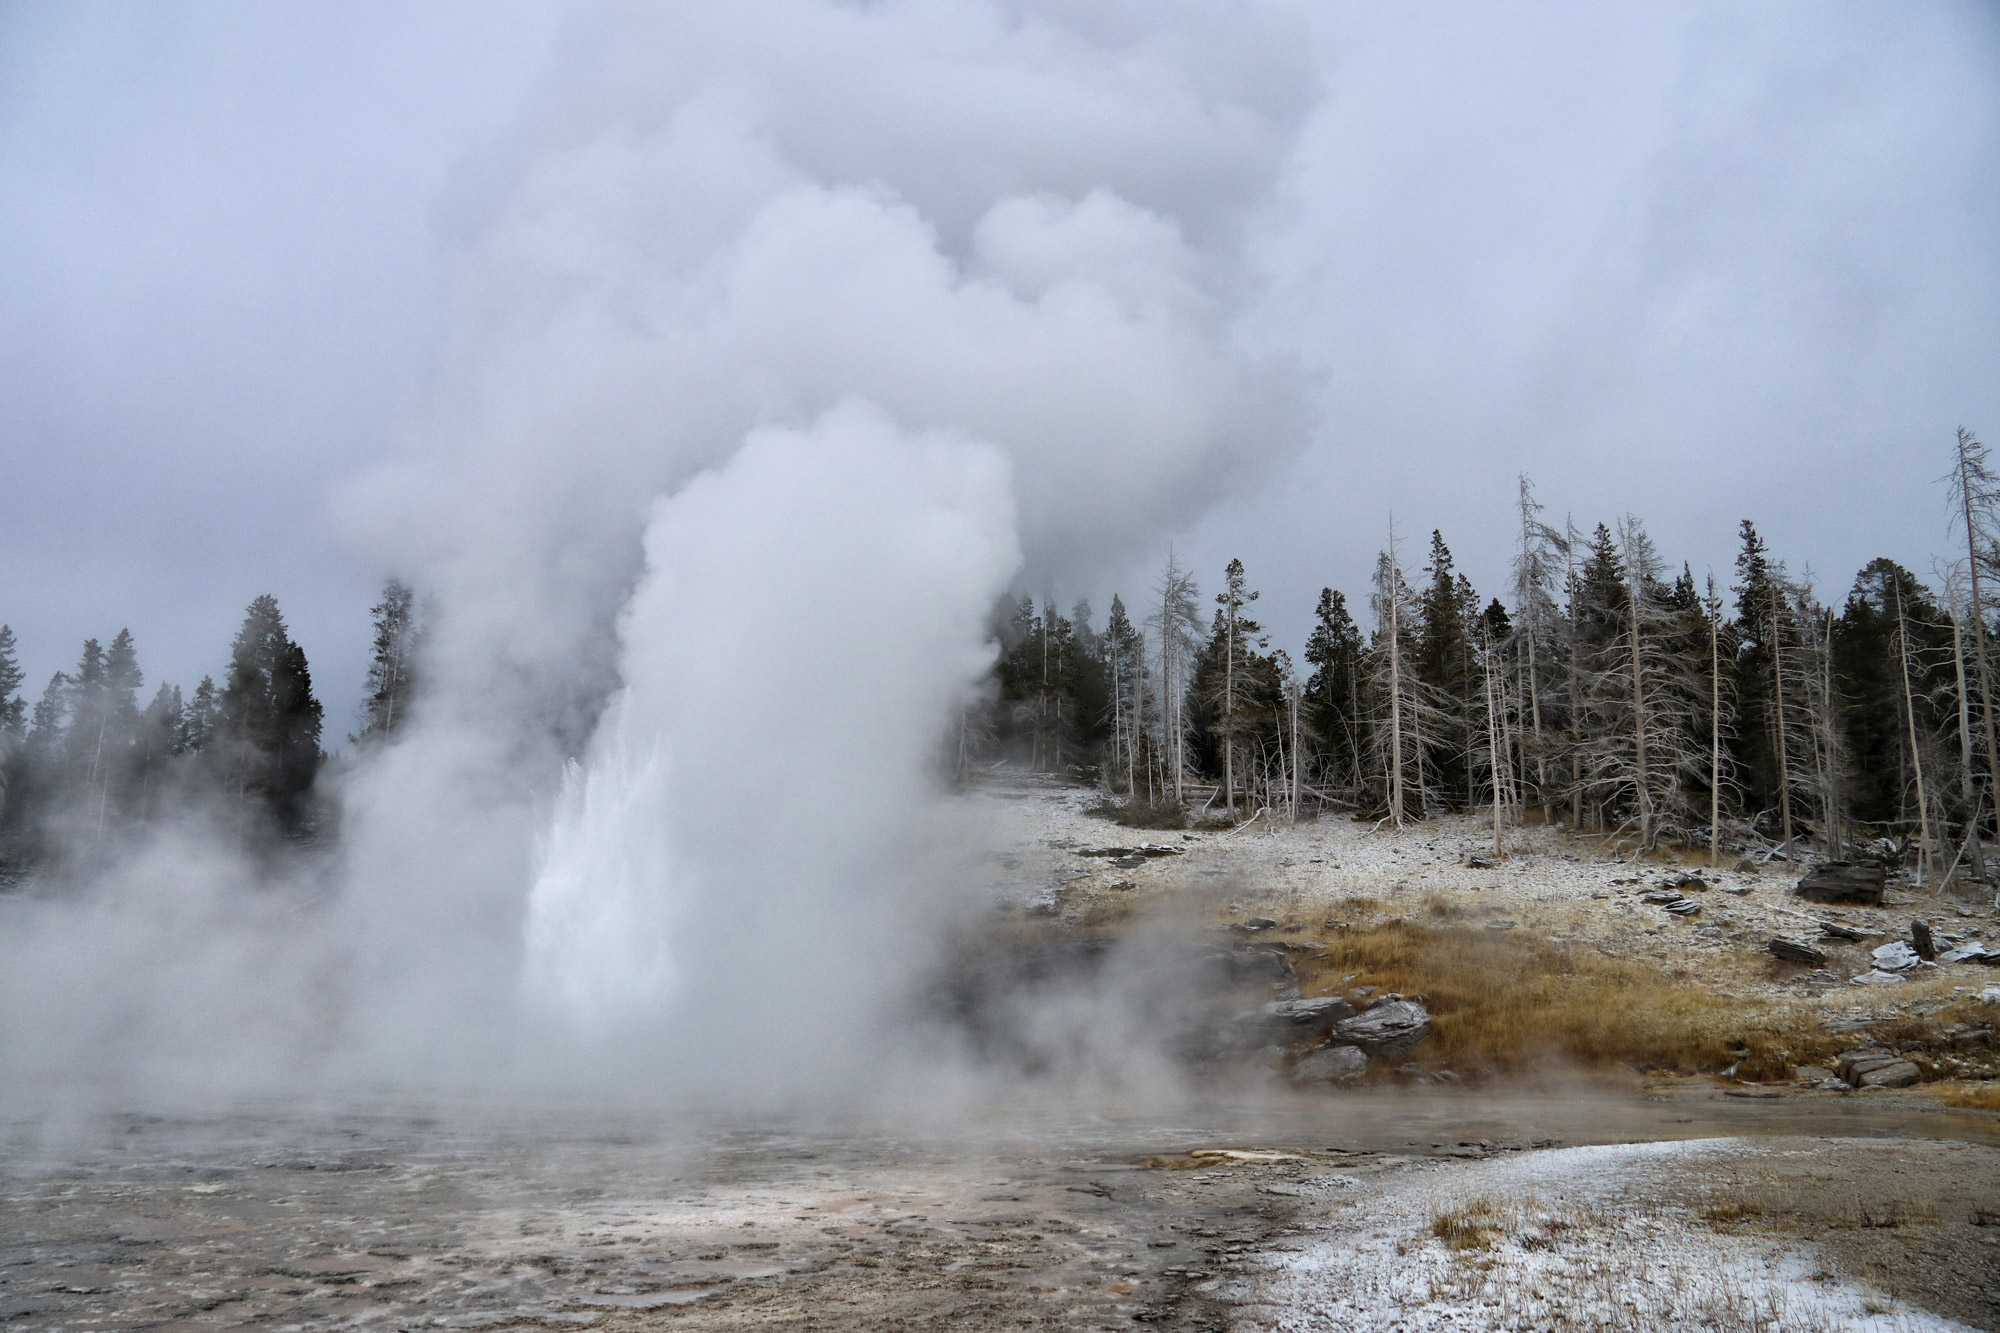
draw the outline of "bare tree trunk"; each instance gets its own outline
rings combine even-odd
[[[1233,770],[1234,745],[1233,670],[1236,653],[1235,608],[1232,603],[1228,608],[1225,636],[1225,690],[1223,720],[1226,807],[1233,818],[1235,812]]]
[[[1391,549],[1391,587],[1389,591],[1390,716],[1391,734],[1390,813],[1398,829],[1404,826],[1402,758],[1403,751],[1401,714],[1399,590],[1395,583],[1400,577],[1394,566],[1394,544],[1392,530]]]
[[[1721,682],[1719,648],[1720,602],[1714,591],[1714,581],[1712,575],[1709,579],[1709,616],[1711,632],[1711,719],[1710,782],[1711,794],[1709,856],[1711,868],[1719,865],[1719,838],[1721,767]]]
[[[1919,828],[1919,884],[1924,880],[1923,870],[1932,857],[1927,801],[1909,672],[1909,650],[1906,620],[1899,586],[1893,584],[1896,606],[1899,664],[1918,808]]]
[[[1289,698],[1291,717],[1291,822],[1296,824],[1300,800],[1301,780],[1300,747],[1300,689],[1295,679],[1289,691]]]
[[[1582,676],[1575,601],[1576,589],[1575,556],[1576,534],[1572,523],[1566,516],[1567,574],[1567,587],[1570,599],[1569,638],[1569,676],[1571,745],[1571,818],[1572,832],[1580,832],[1582,823],[1582,775],[1580,746],[1576,744],[1582,717],[1580,694]]]
[[[1647,768],[1645,696],[1642,665],[1643,653],[1639,607],[1640,587],[1644,574],[1634,566],[1630,576],[1631,652],[1635,754],[1635,776],[1640,824],[1640,848],[1650,850],[1653,835],[1650,781]]]
[[[1781,822],[1783,845],[1789,848],[1793,836],[1788,753],[1788,731],[1785,706],[1782,663],[1782,645],[1778,617],[1774,611],[1772,622],[1772,643],[1774,667],[1775,698],[1776,750],[1779,770]]]
[[[1489,636],[1486,646],[1484,665],[1484,679],[1487,713],[1487,726],[1493,794],[1492,811],[1494,841],[1496,858],[1504,856],[1502,825],[1502,776],[1499,745],[1500,740],[1496,714],[1492,659],[1492,644]]]
[[[1958,433],[1958,478],[1968,545],[1968,571],[1970,591],[1970,615],[1973,622],[1975,664],[1980,684],[1983,737],[1985,742],[1988,771],[1988,800],[2000,799],[2000,748],[1996,748],[1993,702],[1979,570],[1980,562],[1973,508],[1974,496],[1971,449],[1977,446],[1968,432],[1961,428]],[[1974,801],[1975,819],[1981,805]]]
[[[1961,617],[1955,591],[1948,589],[1948,598],[1952,619],[1954,663],[1958,701],[1962,772],[1968,813],[1966,853],[1974,878],[1984,881],[1986,875],[1983,848],[1979,834],[1979,799],[1975,777],[1969,694],[1966,671]]]

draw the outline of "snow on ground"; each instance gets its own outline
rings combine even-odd
[[[1357,898],[1377,903],[1377,917],[1421,917],[1432,898],[1447,898],[1468,924],[1535,932],[1539,937],[1698,976],[1734,993],[1774,996],[1825,992],[1829,1017],[1895,1006],[1907,983],[1877,988],[1844,984],[1869,968],[1867,949],[1905,935],[1914,916],[1929,918],[1943,941],[2000,940],[2000,915],[1989,901],[1937,896],[1893,881],[1883,908],[1825,908],[1790,893],[1804,867],[1775,860],[1741,872],[1727,855],[1721,868],[1706,867],[1705,855],[1629,860],[1551,826],[1505,829],[1505,855],[1489,868],[1471,861],[1495,856],[1491,823],[1477,816],[1445,816],[1396,829],[1334,816],[1290,826],[1262,819],[1237,832],[1182,833],[1124,828],[1086,812],[1101,799],[1097,792],[1018,776],[986,783],[979,797],[999,821],[1006,846],[1001,879],[1018,896],[1057,891],[1066,910],[1109,899],[1209,899],[1220,916],[1353,917]],[[1794,968],[1774,976],[1765,946],[1776,935],[1819,944],[1833,957],[1829,971],[1813,978]],[[1702,906],[1698,916],[1679,918],[1641,896],[1684,871],[1698,871],[1709,889],[1688,891]],[[1075,851],[1150,842],[1180,847],[1185,853],[1122,869]],[[1978,964],[1926,966],[1907,974],[1909,983],[1951,982],[1975,993],[1993,974]],[[1818,941],[1820,922],[1830,917],[1875,936],[1850,948]]]
[[[1751,1157],[1765,1149],[1739,1140],[1722,1139],[1574,1148],[1468,1164],[1392,1179],[1350,1207],[1335,1206],[1324,1227],[1293,1252],[1270,1254],[1267,1276],[1244,1292],[1237,1328],[1245,1333],[1372,1333],[1486,1333],[1577,1330],[1775,1330],[1838,1333],[1954,1333],[1964,1326],[1834,1277],[1809,1242],[1732,1229],[1727,1201],[1686,1189],[1726,1159]]]

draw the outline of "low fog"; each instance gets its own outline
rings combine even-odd
[[[0,395],[13,480],[0,507],[11,619],[36,685],[87,635],[129,620],[161,676],[192,683],[246,599],[276,580],[329,699],[329,740],[350,730],[378,579],[406,578],[426,607],[421,694],[407,727],[329,772],[339,838],[282,864],[243,851],[192,818],[137,838],[82,882],[0,900],[0,1089],[27,1106],[303,1093],[588,1088],[780,1102],[866,1097],[977,1059],[917,1016],[950,940],[989,906],[993,832],[939,781],[939,753],[994,660],[989,617],[1003,594],[1144,598],[1171,541],[1212,586],[1231,555],[1264,569],[1266,624],[1296,641],[1321,582],[1357,591],[1389,517],[1447,529],[1481,588],[1500,586],[1515,473],[1532,471],[1555,512],[1648,514],[1668,550],[1698,549],[1724,571],[1737,519],[1757,515],[1784,555],[1843,573],[1886,551],[1920,568],[1944,521],[1933,482],[1957,424],[1994,427],[2000,48],[1991,12],[1975,6],[1691,8],[1671,19],[1547,5],[1420,20],[1363,6],[748,2],[519,10],[509,35],[460,51],[472,21],[375,9],[316,43],[255,10],[104,10],[87,23],[0,12],[8,70],[33,76],[0,107],[0,333],[17,369]],[[171,91],[185,77],[131,49],[158,27],[165,60],[241,67],[287,51],[328,98],[260,85],[285,112],[238,169],[213,144],[218,125],[262,113],[162,97],[188,136],[164,149],[197,216],[247,211],[261,228],[338,230],[346,208],[395,216],[379,232],[301,245],[309,282],[261,242],[205,257],[273,310],[268,338],[228,301],[172,316],[181,231],[131,219],[128,170],[88,126],[146,110],[85,56],[109,41]],[[329,171],[357,194],[259,210],[268,165],[294,145],[338,142]],[[1079,1012],[1134,1071],[1145,1044],[1093,995],[1021,1020],[1054,1050]],[[458,71],[418,97],[408,51]],[[126,275],[93,288],[82,276],[107,252]],[[380,296],[322,305],[361,273]],[[310,353],[276,388],[258,368]],[[406,125],[422,141],[376,173]]]

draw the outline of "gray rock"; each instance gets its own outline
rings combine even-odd
[[[1916,1084],[1922,1075],[1918,1066],[1907,1060],[1897,1060],[1868,1070],[1860,1074],[1857,1080],[1849,1080],[1857,1087],[1901,1088]]]
[[[1872,951],[1875,968],[1889,972],[1905,972],[1915,968],[1923,961],[1909,943],[1902,941],[1895,941],[1878,947]]]
[[[1780,937],[1771,939],[1768,946],[1770,953],[1781,960],[1817,967],[1826,964],[1826,956],[1823,952],[1803,943]]]
[[[1335,1040],[1360,1047],[1371,1056],[1401,1056],[1414,1049],[1428,1036],[1431,1029],[1431,1017],[1423,1005],[1411,1000],[1392,1000],[1376,1005],[1359,1015],[1334,1024],[1333,1033]]]
[[[1291,1076],[1297,1082],[1353,1080],[1365,1074],[1369,1059],[1361,1049],[1352,1045],[1330,1045],[1314,1051],[1297,1062]]]
[[[1931,928],[1927,922],[1918,918],[1911,923],[1911,946],[1917,956],[1924,961],[1935,961],[1938,952]]]
[[[1839,1075],[1850,1083],[1858,1086],[1860,1078],[1868,1072],[1899,1062],[1900,1057],[1880,1045],[1869,1045],[1843,1052],[1837,1058],[1837,1068]]]
[[[1355,1013],[1353,1006],[1341,996],[1327,996],[1308,999],[1289,999],[1268,1003],[1243,1017],[1274,1040],[1287,1044],[1325,1037],[1341,1021],[1351,1018]]]
[[[1851,984],[1873,986],[1898,984],[1906,979],[1899,973],[1882,971],[1878,968],[1852,978]]]
[[[1804,1084],[1820,1084],[1835,1077],[1834,1071],[1822,1067],[1810,1065],[1798,1065],[1794,1072],[1795,1081]]]
[[[1682,872],[1668,878],[1664,883],[1664,887],[1679,890],[1707,891],[1711,885],[1697,872]]]
[[[1863,929],[1833,921],[1821,922],[1821,931],[1824,938],[1836,939],[1851,942],[1859,942],[1868,938],[1879,937],[1880,932]]]
[[[1479,855],[1471,855],[1467,862],[1468,868],[1475,869],[1495,869],[1495,863],[1491,858]]]
[[[1886,877],[1882,866],[1876,863],[1835,861],[1826,863],[1812,871],[1799,881],[1795,891],[1800,897],[1816,902],[1881,906]]]

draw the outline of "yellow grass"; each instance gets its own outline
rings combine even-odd
[[[1644,966],[1515,934],[1458,926],[1445,911],[1438,925],[1400,921],[1352,927],[1329,944],[1326,958],[1299,962],[1306,995],[1340,993],[1344,976],[1359,974],[1348,986],[1374,985],[1384,991],[1424,995],[1434,1021],[1433,1036],[1418,1053],[1419,1062],[1432,1067],[1517,1069],[1554,1059],[1588,1067],[1621,1065],[1677,1073],[1714,1072],[1734,1064],[1744,1079],[1786,1078],[1795,1064],[1828,1060],[1853,1039],[1828,1035],[1818,1025],[1819,1010],[1795,1002],[1734,998],[1698,983],[1679,981]]]

